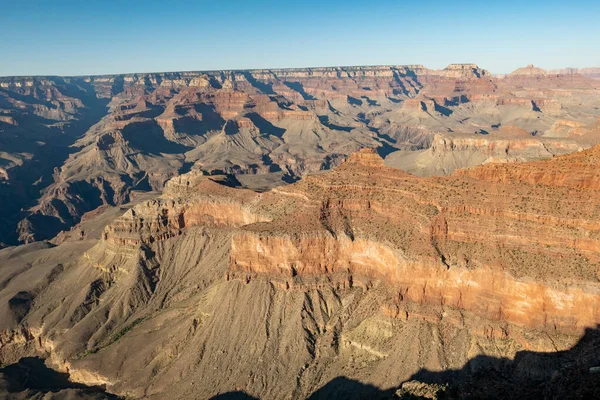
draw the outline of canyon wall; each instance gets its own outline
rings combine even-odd
[[[598,143],[600,135],[593,125],[599,116],[600,93],[598,81],[577,73],[545,75],[516,73],[501,80],[474,64],[453,64],[441,70],[432,70],[419,65],[157,73],[75,77],[0,77],[0,126],[3,149],[0,158],[0,176],[8,194],[2,243],[13,244],[48,239],[78,223],[84,214],[100,207],[127,203],[137,191],[161,191],[166,181],[193,168],[211,174],[242,175],[241,185],[262,190],[296,180],[309,173],[334,167],[349,154],[363,147],[378,148],[379,153],[404,160],[390,163],[421,175],[442,174],[487,161],[519,161],[545,158]],[[443,155],[414,156],[395,151],[427,150],[438,137],[464,142],[461,146],[445,150]],[[484,134],[496,153],[485,158],[478,143]],[[503,156],[499,148],[510,147],[509,155]],[[524,148],[513,140],[533,143]]]
[[[109,392],[134,398],[192,398],[239,390],[264,398],[305,398],[341,374],[392,391],[423,369],[433,373],[472,368],[489,378],[487,363],[474,361],[486,357],[504,363],[514,359],[515,377],[543,383],[572,368],[570,357],[550,364],[532,364],[522,352],[566,352],[600,322],[600,289],[598,270],[600,247],[598,167],[600,147],[542,161],[481,165],[441,177],[418,177],[386,166],[374,149],[361,149],[331,171],[308,175],[296,183],[261,192],[228,186],[230,178],[192,171],[167,181],[162,195],[124,209],[114,208],[88,215],[71,235],[65,235],[59,245],[36,243],[0,251],[2,289],[0,295],[1,331],[0,361],[8,364],[28,354],[44,357],[47,363],[87,385],[104,385]],[[578,360],[585,367],[593,361]]]

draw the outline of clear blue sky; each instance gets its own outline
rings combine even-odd
[[[600,66],[600,0],[525,0],[487,1],[349,0],[244,1],[222,0],[173,1],[59,0],[52,1],[0,0],[0,75],[77,75],[140,72],[350,65],[406,64],[417,63],[439,69],[450,63],[474,62],[494,73],[504,73],[531,63],[547,68]]]

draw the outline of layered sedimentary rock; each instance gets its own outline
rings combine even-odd
[[[449,135],[440,133],[435,135],[429,148],[424,150],[416,151],[401,151],[390,154],[385,160],[386,165],[404,170],[418,176],[447,175],[458,169],[472,167],[481,164],[519,162],[552,158],[556,156],[580,151],[590,146],[588,143],[569,140],[567,135],[559,138],[543,137],[533,137],[523,130],[514,126],[501,127],[498,135],[492,137],[485,135]],[[590,134],[582,129],[583,134]]]
[[[134,191],[160,191],[167,180],[191,169],[242,176],[241,183],[249,187],[268,188],[298,179],[308,173],[333,167],[349,154],[364,146],[376,148],[385,155],[397,150],[423,150],[430,146],[436,134],[455,136],[489,134],[491,139],[505,139],[502,129],[515,126],[530,136],[566,139],[556,122],[568,119],[589,126],[599,117],[600,94],[598,81],[580,73],[534,74],[516,74],[500,79],[474,64],[453,64],[442,70],[431,70],[420,65],[157,73],[64,78],[50,77],[0,78],[0,124],[3,140],[11,144],[0,156],[0,175],[22,198],[11,210],[4,241],[11,244],[45,239],[76,224],[84,214],[100,206],[118,205],[127,202]],[[579,129],[565,137],[586,147],[598,142],[598,135]],[[427,169],[448,174],[457,167],[476,164],[456,162],[453,166]],[[502,160],[529,160],[530,151],[519,154]],[[62,130],[66,132],[61,141],[48,140]],[[22,193],[30,183],[36,183],[35,190]],[[30,145],[16,146],[25,135]],[[49,158],[48,145],[59,147]],[[36,136],[38,129],[51,135]],[[403,163],[409,171],[416,167]],[[28,184],[19,186],[24,179]]]
[[[128,211],[109,225],[103,234],[103,239],[112,244],[119,246],[138,246],[152,243],[181,235],[184,228],[198,225],[216,227],[238,227],[263,220],[261,216],[253,212],[248,208],[247,203],[256,197],[256,193],[242,189],[231,190],[214,180],[215,178],[196,173],[190,173],[169,181],[161,198],[149,201],[133,208]]]
[[[541,68],[537,67],[533,65],[528,65],[527,67],[519,68],[511,73],[511,75],[577,75],[581,75],[595,79],[600,78],[600,68],[566,68],[549,70],[545,70]]]
[[[534,362],[521,352],[569,351],[572,346],[600,322],[600,288],[598,272],[600,245],[599,147],[538,162],[489,164],[459,171],[449,176],[420,178],[386,166],[380,156],[371,149],[360,150],[332,171],[307,176],[296,183],[261,193],[229,186],[229,179],[193,171],[168,181],[162,195],[124,210],[114,209],[86,217],[77,230],[88,234],[65,236],[57,247],[40,243],[0,251],[2,288],[0,292],[0,361],[9,364],[28,354],[44,357],[48,365],[71,374],[72,379],[90,385],[104,385],[109,392],[134,398],[208,398],[219,393],[241,391],[263,398],[303,398],[327,389],[340,375],[393,392],[421,370],[442,374],[447,369],[475,371],[483,381],[502,372],[488,373],[488,365],[504,365],[514,357],[514,376],[505,379],[531,391],[573,367],[571,357],[557,358],[554,363]],[[575,362],[581,369],[596,361],[589,357]],[[118,215],[110,223],[102,214]]]
[[[260,195],[244,190],[226,189],[206,177],[189,179],[202,181],[179,201],[155,201],[134,208],[107,228],[104,238],[110,242],[139,245],[180,235],[182,229],[196,225],[242,227],[233,237],[230,276],[248,280],[255,276],[275,277],[283,287],[294,287],[302,277],[341,276],[343,286],[368,285],[371,280],[384,281],[399,299],[435,306],[460,308],[490,320],[499,320],[524,327],[575,332],[599,322],[598,288],[589,283],[597,281],[600,243],[600,225],[593,220],[599,206],[596,202],[599,181],[596,169],[599,152],[597,148],[544,162],[517,164],[497,164],[461,171],[450,177],[421,179],[387,167],[375,152],[367,149],[352,156],[333,173],[306,177],[302,182]],[[172,198],[182,184],[174,180],[165,195]],[[132,233],[141,236],[140,240],[129,242],[123,237]]]
[[[53,169],[62,164],[69,153],[75,150],[68,147],[93,124],[101,118],[106,101],[97,98],[93,89],[86,85],[80,85],[80,80],[76,78],[20,78],[0,78],[0,202],[2,206],[0,213],[0,246],[17,243],[18,238],[17,227],[18,221],[27,214],[23,211],[34,205],[39,197],[41,191],[53,182]]]
[[[596,170],[599,148],[546,162],[519,164],[499,164],[467,170],[449,178],[419,179],[386,167],[375,153],[367,151],[354,155],[334,173],[305,179],[301,184],[281,188],[277,192],[296,199],[304,198],[306,204],[299,215],[291,214],[273,222],[246,226],[241,234],[235,236],[232,248],[233,270],[261,274],[277,274],[289,277],[338,273],[362,276],[387,282],[404,300],[465,309],[488,319],[505,321],[526,327],[576,331],[599,322],[598,287],[588,285],[597,280],[600,225],[595,220],[598,176]],[[314,209],[311,213],[305,210],[310,203]],[[564,262],[571,263],[570,270],[565,269]],[[524,277],[539,280],[529,283]]]

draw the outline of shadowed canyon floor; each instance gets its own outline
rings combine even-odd
[[[337,166],[347,155],[363,147],[377,148],[388,164],[418,175],[445,175],[462,168],[489,162],[509,162],[542,159],[581,150],[600,142],[600,82],[596,69],[546,71],[530,66],[499,78],[473,64],[453,64],[442,70],[431,70],[419,65],[166,73],[78,77],[0,77],[0,247],[48,239],[78,223],[84,214],[104,206],[116,206],[129,202],[136,191],[161,191],[166,180],[191,170],[234,175],[241,186],[263,190],[294,181],[309,173]]]
[[[156,399],[247,398],[283,399],[412,396],[430,397],[443,392],[451,398],[512,397],[583,398],[598,391],[597,380],[589,371],[599,363],[597,326],[600,322],[600,223],[600,146],[536,162],[488,164],[460,170],[446,176],[418,177],[387,166],[374,149],[359,150],[330,171],[307,175],[295,183],[260,192],[231,185],[231,177],[205,174],[199,168],[166,181],[161,195],[150,193],[125,206],[108,206],[86,215],[78,225],[49,242],[37,242],[0,251],[0,364],[11,365],[26,357],[42,357],[50,368],[69,374],[70,381],[123,397]]]

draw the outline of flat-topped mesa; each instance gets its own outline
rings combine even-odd
[[[532,64],[530,64],[525,67],[519,68],[509,74],[509,76],[530,75],[546,75],[547,71],[541,68],[537,67],[536,67]]]
[[[364,148],[356,152],[351,154],[340,166],[340,168],[345,169],[360,167],[387,168],[384,163],[384,161],[374,148]]]
[[[451,64],[441,71],[436,71],[439,75],[452,78],[478,78],[490,76],[489,72],[481,68],[477,65],[472,63],[468,63],[464,64]]]
[[[572,153],[583,150],[579,143],[568,140],[557,140],[533,137],[524,130],[515,126],[506,125],[500,128],[499,132],[502,136],[491,137],[483,135],[455,136],[444,134],[435,134],[429,151],[437,158],[448,157],[453,154],[457,156],[462,152],[477,152],[488,157],[483,163],[493,162],[526,161],[530,159],[546,159],[559,155]]]
[[[103,237],[105,241],[115,244],[129,246],[135,246],[152,243],[181,235],[184,229],[196,226],[217,227],[237,227],[266,220],[244,206],[259,194],[248,190],[230,188],[215,181],[224,178],[204,175],[200,170],[192,172],[176,177],[167,182],[162,196],[155,200],[150,200],[137,205],[115,220],[105,228]]]

